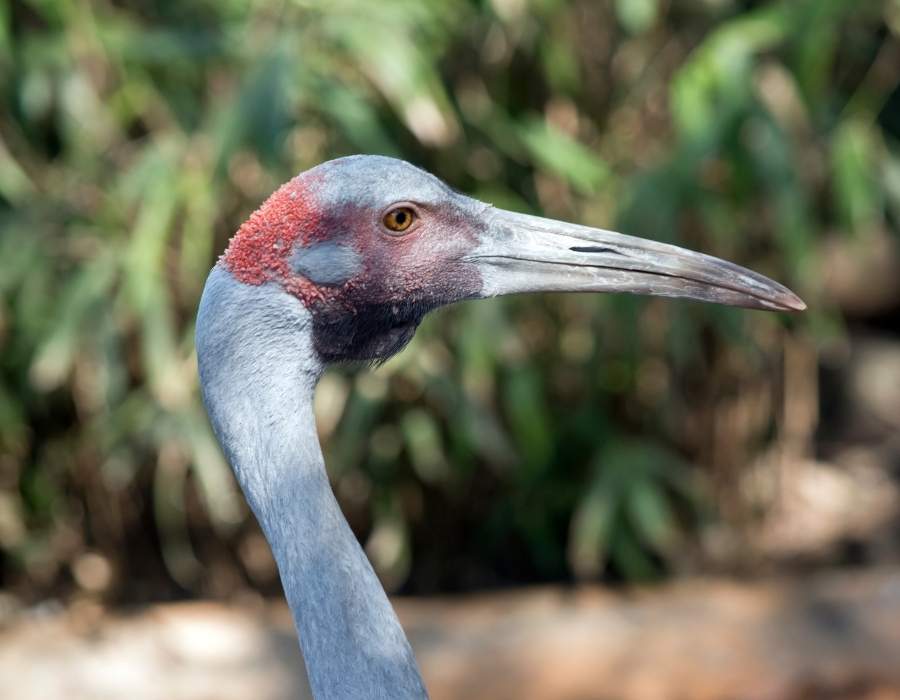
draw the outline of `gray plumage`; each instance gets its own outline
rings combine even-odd
[[[346,522],[330,488],[317,436],[312,408],[313,390],[324,368],[311,346],[309,313],[298,300],[267,285],[253,286],[237,283],[221,265],[211,271],[199,307],[196,338],[202,394],[212,425],[241,487],[272,548],[303,649],[311,687],[316,698],[423,698],[426,694],[410,646],[366,556]]]

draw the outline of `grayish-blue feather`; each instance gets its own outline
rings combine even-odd
[[[292,254],[289,260],[289,265],[294,272],[303,276],[315,284],[327,286],[339,286],[358,274],[362,268],[362,262],[360,254],[350,246],[329,240],[325,240],[305,246],[298,246]]]
[[[404,192],[414,196],[417,203],[425,206],[438,205],[445,202],[454,195],[453,190],[437,177],[407,162],[390,157],[373,155],[354,155],[335,159],[321,164],[307,172],[312,191],[318,206],[324,211],[336,210],[348,203],[364,208],[378,209],[403,199]]]

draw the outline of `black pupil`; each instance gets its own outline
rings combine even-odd
[[[395,213],[395,223],[399,226],[403,226],[406,220],[407,216],[405,211],[402,210]]]

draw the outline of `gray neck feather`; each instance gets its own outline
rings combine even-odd
[[[219,441],[272,548],[300,639],[312,690],[316,698],[427,698],[410,646],[377,577],[342,514],[329,485],[316,432],[312,403],[314,388],[324,369],[312,346],[310,314],[300,302],[274,285],[251,286],[239,283],[218,265],[208,277],[198,315],[196,341],[203,398]]]

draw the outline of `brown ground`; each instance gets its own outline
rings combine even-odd
[[[398,610],[411,637],[433,698],[653,700],[658,699],[900,699],[900,567],[866,572],[821,573],[806,579],[755,582],[697,581],[630,593],[610,593],[594,587],[571,590],[552,588],[474,596],[460,599],[396,600]],[[63,612],[31,611],[0,630],[0,698],[12,700],[104,700],[108,698],[186,700],[272,700],[298,697],[306,687],[288,615],[282,605],[191,603],[153,607],[128,616],[107,614],[86,604]]]

